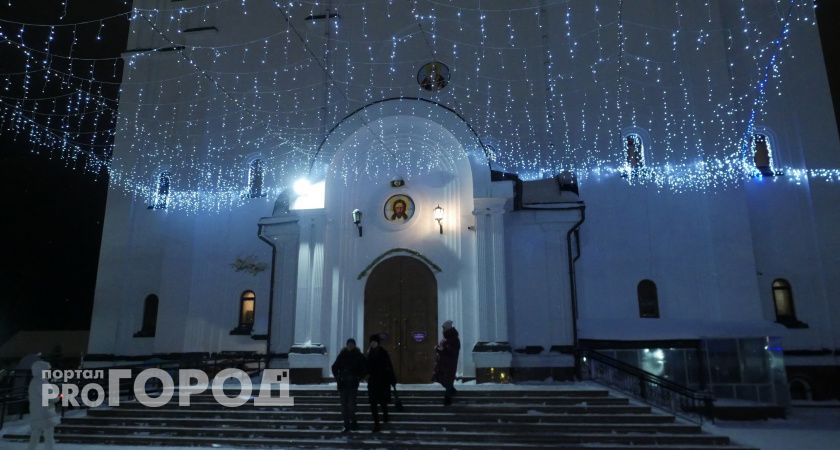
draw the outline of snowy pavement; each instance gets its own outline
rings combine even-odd
[[[812,407],[801,407],[797,406],[791,409],[788,419],[773,419],[765,421],[718,421],[714,424],[706,423],[703,427],[705,431],[716,434],[729,436],[734,442],[744,445],[753,446],[763,450],[840,450],[840,408]]]
[[[196,450],[201,447],[176,447],[128,446],[100,445],[78,444],[59,444],[55,445],[54,450],[153,450],[157,449],[168,450]],[[26,450],[28,444],[21,442],[10,442],[0,440],[0,449],[5,450]],[[242,448],[217,446],[214,446],[209,448],[220,450],[242,450]],[[290,447],[272,447],[271,450],[297,450],[296,448]],[[42,443],[37,449],[44,449]]]

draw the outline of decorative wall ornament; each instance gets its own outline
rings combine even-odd
[[[407,195],[398,194],[389,197],[383,207],[384,216],[387,221],[393,223],[407,223],[414,216],[415,206],[413,199]]]
[[[246,272],[254,276],[266,270],[268,265],[264,262],[260,262],[255,255],[251,255],[244,257],[237,257],[234,262],[230,264],[236,272]]]
[[[418,84],[426,91],[440,91],[448,85],[450,77],[450,72],[448,66],[438,61],[433,61],[422,66],[417,75]]]

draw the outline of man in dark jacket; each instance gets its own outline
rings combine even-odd
[[[371,410],[374,422],[373,433],[380,431],[378,408],[380,405],[382,409],[383,422],[388,423],[388,404],[390,401],[391,386],[397,384],[393,367],[388,352],[381,346],[380,337],[377,333],[369,337],[369,346],[367,354],[368,382],[368,393]]]
[[[356,402],[358,387],[360,382],[364,377],[366,373],[366,361],[364,356],[356,346],[355,340],[350,338],[337,357],[331,368],[337,384],[337,388],[340,395],[341,407],[344,424],[343,433],[349,433],[351,429],[356,430],[358,426],[355,418]]]
[[[456,392],[454,385],[460,348],[460,343],[458,331],[454,327],[452,321],[448,320],[443,323],[443,338],[436,347],[435,366],[432,381],[440,383],[446,390],[444,400],[444,405],[450,405]]]

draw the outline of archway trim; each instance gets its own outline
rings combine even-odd
[[[442,269],[436,264],[428,258],[419,252],[415,250],[404,248],[394,248],[385,252],[373,260],[356,278],[360,280],[370,273],[371,270],[380,262],[390,255],[399,253],[404,254],[408,254],[415,257],[426,264],[428,266],[434,271],[438,273],[442,272]]]
[[[371,107],[384,103],[396,101],[416,101],[433,105],[442,108],[455,116],[466,125],[470,133],[474,136],[486,159],[488,168],[490,167],[491,155],[478,133],[470,123],[460,113],[449,107],[436,101],[420,97],[402,96],[377,100],[358,108],[344,117],[328,131],[321,141],[316,151],[310,160],[309,168],[308,172],[311,174],[318,159],[321,155],[323,147],[332,134],[343,124],[358,113],[362,112]]]

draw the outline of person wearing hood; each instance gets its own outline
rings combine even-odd
[[[352,430],[358,430],[358,425],[355,416],[357,392],[360,382],[366,374],[366,362],[365,357],[358,348],[354,339],[350,338],[346,341],[346,345],[341,351],[337,357],[331,368],[332,373],[336,380],[338,390],[340,395],[341,407],[344,426],[342,433],[348,433]]]
[[[450,405],[456,392],[454,385],[460,349],[460,343],[458,331],[455,329],[451,320],[448,320],[442,324],[443,332],[443,338],[435,348],[435,366],[432,381],[440,383],[446,390],[444,398],[444,405]]]
[[[37,361],[32,364],[31,369],[33,377],[29,385],[28,392],[30,419],[30,441],[28,447],[29,450],[34,450],[37,446],[42,436],[44,437],[45,449],[52,450],[55,444],[54,437],[54,429],[60,422],[60,416],[55,410],[55,400],[45,401],[43,397],[44,385],[49,384],[48,376],[44,376],[44,372],[51,369],[50,363],[43,361]]]
[[[369,337],[369,346],[367,354],[368,384],[368,394],[371,411],[374,423],[372,432],[376,432],[380,431],[380,424],[379,420],[378,407],[382,408],[382,419],[384,423],[388,423],[388,405],[391,400],[391,386],[396,385],[396,379],[393,367],[387,350],[381,346],[380,337],[377,333]]]

